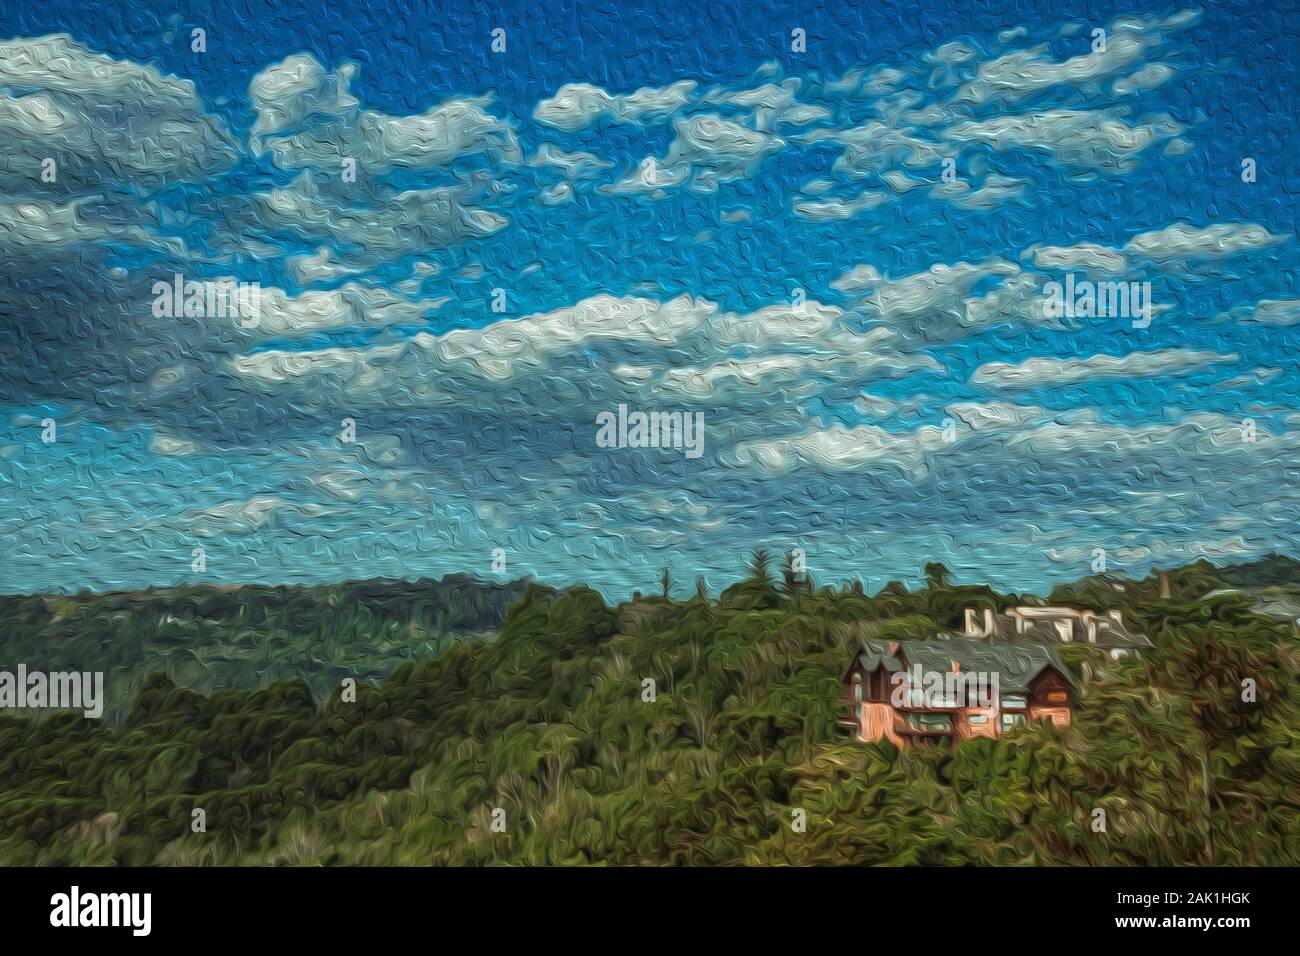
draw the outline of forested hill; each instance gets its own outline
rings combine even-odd
[[[1300,655],[1294,626],[1261,617],[1244,594],[1184,597],[1179,590],[1205,574],[1166,572],[1167,599],[1146,596],[1157,582],[1101,582],[1155,645],[1120,661],[1086,645],[1060,648],[1079,688],[1070,727],[1031,726],[996,740],[969,740],[953,750],[849,741],[836,725],[840,676],[863,638],[923,638],[948,625],[968,601],[1008,601],[988,589],[952,586],[934,564],[921,591],[892,584],[874,596],[775,575],[757,554],[751,575],[720,595],[658,596],[614,608],[592,589],[526,590],[494,641],[455,643],[435,658],[408,662],[348,700],[337,685],[323,703],[301,679],[262,688],[197,694],[160,675],[149,679],[120,724],[57,713],[39,722],[0,715],[0,864],[436,864],[440,863],[1286,865],[1300,864]],[[206,622],[206,639],[234,643],[263,634],[235,613],[235,625]],[[305,658],[323,665],[338,684],[354,674],[319,645]]]
[[[0,597],[0,669],[23,663],[34,670],[104,671],[110,720],[123,717],[150,673],[163,673],[181,686],[200,691],[258,688],[276,680],[300,678],[322,699],[336,687],[341,674],[372,681],[384,677],[404,661],[436,657],[452,644],[493,634],[530,585],[529,581],[486,582],[461,574],[434,581],[371,580],[323,586],[182,586],[127,592]]]

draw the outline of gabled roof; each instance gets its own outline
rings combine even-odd
[[[864,670],[870,672],[882,667],[888,672],[895,673],[918,665],[926,672],[950,672],[955,660],[962,672],[997,673],[1000,690],[1023,693],[1046,668],[1054,669],[1072,686],[1078,688],[1072,676],[1051,646],[1021,643],[998,643],[979,639],[937,638],[933,640],[909,640],[898,642],[898,653],[890,654],[889,642],[864,640],[856,661]]]
[[[904,664],[893,654],[889,650],[889,642],[877,641],[863,639],[862,647],[856,660],[864,671],[873,672],[883,666],[886,671],[891,673],[900,671],[904,669]]]

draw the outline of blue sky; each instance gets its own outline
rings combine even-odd
[[[126,4],[33,4],[0,12],[0,335],[0,591],[98,590],[199,581],[316,581],[461,572],[595,584],[615,594],[653,587],[665,565],[685,587],[700,574],[716,589],[738,576],[753,548],[803,549],[818,581],[916,579],[924,561],[944,560],[960,578],[1031,590],[1091,573],[1099,548],[1113,571],[1297,551],[1300,427],[1294,106],[1300,17],[1287,5],[1003,4],[749,4],[685,11],[676,4],[458,4],[453,7],[235,3],[168,16]],[[596,415],[619,408],[703,413],[705,452],[597,446]],[[225,316],[157,317],[152,286],[174,276],[261,283],[258,326]],[[1044,313],[1045,290],[1068,275],[1081,282],[1148,283],[1155,306],[1147,326],[1126,315],[1054,318]]]

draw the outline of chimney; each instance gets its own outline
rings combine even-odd
[[[960,663],[955,660],[951,660],[951,669],[954,674],[958,674],[962,672],[961,671]]]
[[[966,637],[974,637],[978,636],[977,632],[976,617],[976,609],[968,606],[965,610],[965,625],[964,629]]]
[[[897,641],[890,641],[887,646],[890,656],[896,656],[899,652],[901,648],[901,643]]]

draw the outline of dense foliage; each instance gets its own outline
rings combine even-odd
[[[1247,595],[1203,596],[1230,583],[1201,565],[1142,582],[1084,581],[1146,628],[1156,648],[1118,661],[1085,646],[1065,649],[1083,691],[1072,728],[1032,727],[997,741],[971,741],[951,750],[850,742],[836,724],[839,679],[863,635],[923,636],[956,624],[965,603],[1005,605],[1012,597],[953,585],[936,572],[921,592],[893,585],[871,598],[858,587],[812,589],[769,569],[764,559],[751,577],[714,600],[699,592],[687,602],[659,596],[612,609],[596,591],[530,588],[513,608],[495,641],[452,644],[435,657],[405,663],[347,703],[337,686],[322,704],[302,679],[202,695],[161,674],[148,678],[126,717],[117,724],[61,714],[38,721],[0,717],[0,862],[15,864],[428,864],[432,863],[797,864],[1295,864],[1300,861],[1300,696],[1296,631],[1256,614]],[[234,609],[238,622],[192,619],[204,642],[264,634],[257,621]],[[193,832],[194,809],[204,810],[207,832]],[[327,611],[304,609],[325,631]],[[124,612],[115,632],[130,633],[132,615]],[[324,659],[336,681],[348,668]],[[1243,681],[1253,682],[1254,700],[1243,700]]]
[[[20,662],[49,671],[75,670],[105,673],[108,718],[117,722],[128,713],[138,691],[153,674],[164,674],[181,686],[200,691],[258,688],[278,680],[303,679],[319,699],[327,697],[345,676],[372,682],[388,676],[401,661],[434,658],[456,642],[473,641],[499,629],[509,608],[525,593],[527,582],[485,583],[464,575],[450,575],[439,581],[366,581],[327,586],[197,586],[69,596],[0,596],[0,667],[13,668]]]

